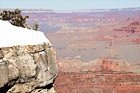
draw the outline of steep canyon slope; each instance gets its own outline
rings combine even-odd
[[[86,16],[81,19],[77,16],[74,22],[76,25],[81,24],[83,25],[81,27],[77,26],[65,26],[63,27],[55,33],[50,33],[46,35],[52,42],[57,52],[57,59],[59,67],[59,75],[55,83],[55,88],[57,91],[57,93],[114,93],[138,93],[140,90],[139,84],[140,84],[139,76],[140,72],[140,64],[139,66],[140,60],[140,13],[138,12],[133,14],[129,14],[126,16],[122,13],[108,13],[102,16],[95,16],[98,18],[90,18],[90,21]],[[73,25],[73,21],[69,20]],[[83,26],[86,24],[87,22],[87,26]]]

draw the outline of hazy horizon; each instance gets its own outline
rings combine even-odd
[[[39,0],[41,1],[37,0],[21,0],[23,1],[15,0],[0,0],[0,9],[13,9],[17,8],[22,9],[44,9],[61,10],[72,10],[89,9],[112,9],[129,8],[135,8],[140,7],[140,0],[116,0],[118,1],[114,0],[97,0],[99,1],[95,0],[68,0],[70,1],[62,0]]]

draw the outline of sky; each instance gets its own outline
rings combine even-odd
[[[68,10],[85,9],[108,9],[121,8],[125,8],[140,7],[140,0],[0,0],[0,8],[6,8],[10,9],[8,8],[16,9],[14,8],[25,9],[45,9],[62,10]]]

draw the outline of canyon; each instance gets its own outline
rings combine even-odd
[[[99,10],[84,10],[64,11],[42,10],[36,10],[32,9],[29,11],[28,9],[22,10],[22,14],[30,16],[27,22],[31,25],[37,22],[39,25],[39,30],[43,31],[52,44],[54,49],[56,50],[57,62],[58,67],[59,71],[58,72],[58,76],[54,83],[54,86],[56,93],[140,93],[140,78],[139,80],[140,74],[140,8],[127,8],[125,9],[121,9]]]
[[[55,81],[54,87],[57,93],[129,93],[138,93],[140,90],[140,86],[139,88],[140,82],[139,76],[140,70],[140,13],[139,9],[121,9],[119,10],[113,10],[97,11],[89,10],[85,11],[80,10],[64,13],[47,13],[45,14],[37,13],[33,16],[29,22],[34,21],[38,21],[41,28],[43,26],[42,31],[49,31],[44,33],[46,33],[46,37],[50,40],[56,51],[57,58],[57,62],[59,70],[58,78]],[[47,28],[44,30],[44,25]]]
[[[90,71],[86,72],[79,73],[69,72],[59,72],[59,75],[55,82],[55,86],[54,86],[57,91],[56,93],[139,93],[140,91],[140,74],[125,73],[111,72],[93,72]]]

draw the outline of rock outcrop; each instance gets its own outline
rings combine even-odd
[[[0,93],[4,91],[2,87],[4,87],[6,86],[10,88],[8,91],[10,93],[20,93],[20,92],[24,93],[28,92],[35,91],[36,88],[47,87],[47,85],[51,84],[57,76],[57,67],[55,61],[56,63],[56,56],[55,52],[49,44],[45,43],[43,44],[38,45],[18,46],[2,48],[0,50],[0,83],[1,91]]]
[[[58,73],[58,69],[56,63],[56,54],[51,44],[42,32],[36,31],[34,31],[18,27],[13,26],[6,22],[0,20],[0,29],[1,27],[0,34],[0,39],[3,41],[0,41],[0,93],[48,93],[53,93],[55,92],[53,88],[53,83]],[[10,36],[8,37],[4,38],[6,37],[4,36]],[[11,36],[8,34],[11,33]],[[6,31],[5,33],[4,35],[4,31]],[[10,32],[10,31],[14,31],[12,32],[14,33]],[[15,29],[16,32],[14,32]]]
[[[74,73],[79,72],[91,71],[96,72],[130,72],[139,73],[139,71],[135,71],[133,67],[138,64],[140,63],[134,64],[136,63],[130,63],[125,60],[119,60],[108,58],[104,58],[106,59],[100,59],[94,60],[90,62],[86,63],[78,61],[73,62],[65,61],[58,61],[58,66],[60,71],[65,72],[76,72]],[[137,67],[139,67],[138,65]]]

